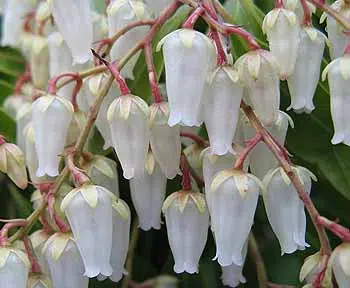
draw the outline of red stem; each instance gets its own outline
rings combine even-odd
[[[116,65],[113,64],[104,59],[97,53],[92,48],[91,50],[94,56],[104,64],[110,71],[114,77],[118,85],[120,91],[123,96],[132,94],[129,88],[126,83],[125,79],[122,77],[120,72]]]
[[[225,25],[226,32],[237,35],[241,37],[247,41],[249,45],[251,50],[257,50],[262,48],[260,46],[255,39],[250,33],[243,29],[243,28],[231,25]]]
[[[35,254],[33,250],[32,244],[27,236],[26,236],[22,238],[24,239],[23,240],[26,252],[27,255],[30,263],[31,263],[31,272],[34,273],[41,273],[41,269]]]
[[[346,33],[347,36],[349,36],[349,39],[344,52],[346,55],[350,55],[350,33]]]
[[[68,233],[70,230],[70,228],[64,221],[57,213],[55,209],[55,195],[54,195],[51,190],[47,195],[46,199],[48,204],[48,208],[49,214],[51,218],[54,222],[59,230],[60,231],[63,233]]]
[[[312,24],[311,13],[307,3],[306,0],[300,0],[301,2],[301,3],[304,13],[303,25],[307,26],[311,26]]]
[[[283,2],[282,0],[275,0],[275,8],[283,8],[284,7]]]
[[[73,106],[74,110],[74,112],[77,112],[79,110],[77,102],[77,98],[78,94],[82,87],[83,83],[83,82],[82,78],[78,76],[77,78],[76,76],[76,84],[73,90],[72,95],[71,102]]]
[[[73,180],[76,187],[80,187],[85,184],[89,182],[91,182],[90,178],[83,172],[84,171],[75,166],[74,161],[74,150],[73,152],[67,154],[66,160],[67,166],[70,171],[72,175]]]
[[[1,135],[0,136],[0,145],[2,145],[6,143],[5,137]]]
[[[180,135],[182,137],[188,138],[192,140],[200,146],[205,147],[209,146],[208,142],[203,138],[195,134],[188,132],[181,132]]]
[[[17,220],[19,221],[10,222],[5,224],[0,231],[0,247],[8,244],[8,233],[11,228],[20,227],[22,227],[26,225],[27,224],[27,220]]]
[[[24,16],[23,29],[26,32],[31,32],[31,22],[34,18],[36,13],[35,11],[31,11],[29,12]]]
[[[225,51],[223,47],[222,42],[219,35],[218,31],[211,27],[210,36],[214,41],[217,48],[217,65],[219,66],[227,64],[227,59]]]
[[[323,226],[329,230],[334,234],[339,237],[342,241],[349,242],[350,242],[350,230],[341,225],[322,216],[318,216],[317,219],[318,223]]]
[[[320,271],[319,271],[314,280],[312,284],[312,287],[315,288],[321,288],[322,286],[322,282],[324,278],[327,268],[330,256],[331,255],[323,255],[322,260],[320,263],[321,267]]]
[[[40,217],[40,221],[43,226],[43,230],[48,234],[50,234],[53,230],[46,217],[46,215],[41,215]]]
[[[30,67],[29,65],[26,65],[26,69],[23,75],[18,78],[15,85],[14,93],[16,94],[20,94],[23,85],[31,80],[31,76]]]
[[[81,78],[79,74],[80,73],[69,72],[68,73],[64,73],[57,76],[49,80],[48,85],[48,93],[55,95],[57,92],[57,85],[58,81],[65,77],[69,77],[74,80],[78,82]]]
[[[263,140],[263,137],[261,132],[258,132],[254,137],[247,142],[247,145],[244,150],[236,161],[234,167],[236,169],[242,170],[244,163],[245,160],[248,155],[255,147],[255,146]]]
[[[185,191],[191,191],[192,189],[191,180],[191,176],[190,167],[188,163],[187,159],[185,155],[183,155],[181,156],[180,167],[183,174],[182,185],[182,189]]]
[[[194,11],[187,19],[187,20],[183,23],[182,28],[193,29],[194,26],[198,19],[205,11],[204,7],[198,6]]]
[[[144,48],[145,58],[147,66],[149,78],[150,88],[151,86],[152,93],[154,100],[155,103],[159,103],[163,101],[162,97],[161,96],[158,84],[157,78],[153,61],[152,48],[150,41],[149,43],[145,43]]]

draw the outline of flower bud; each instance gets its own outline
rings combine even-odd
[[[154,103],[150,108],[150,142],[153,154],[163,172],[168,179],[172,179],[179,173],[179,169],[181,152],[181,147],[180,128],[178,124],[172,127],[168,126],[169,112],[170,114],[168,102],[163,102],[161,103]]]
[[[107,112],[110,105],[120,94],[120,93],[115,84],[113,83],[103,100],[98,114],[95,123],[97,128],[101,134],[105,142],[103,148],[105,150],[112,146],[112,140],[111,133],[109,125],[107,118]],[[108,79],[108,75],[103,73],[98,75],[88,78],[85,83],[85,95],[89,106],[93,106],[93,104],[101,89],[105,84]]]
[[[200,126],[202,122],[201,115],[201,102],[203,97],[205,85],[205,81],[208,74],[215,67],[216,61],[216,52],[215,47],[209,38],[204,34],[194,30],[188,29],[179,29],[165,36],[158,44],[157,48],[158,52],[163,46],[163,52],[166,76],[166,86],[170,109],[169,125],[173,126],[179,123],[186,126]]]
[[[334,250],[332,255],[331,257],[330,264],[332,265],[333,273],[339,288],[346,288],[350,286],[350,267],[349,263],[350,255],[350,244],[348,243],[343,243]]]
[[[111,275],[113,270],[110,264],[110,258],[112,246],[112,203],[116,198],[112,193],[103,187],[87,184],[75,189],[66,195],[61,204],[61,210],[65,212],[72,230],[78,248],[83,260],[85,268],[85,275],[90,278],[95,277],[100,274],[107,276]]]
[[[89,282],[88,278],[84,276],[84,265],[74,240],[71,234],[56,233],[48,239],[43,249],[43,253],[44,253],[48,262],[51,277],[53,285],[53,287],[66,288],[87,288]]]
[[[35,23],[37,30],[41,29],[42,35],[46,35],[45,36],[49,35],[57,30],[54,24],[54,21],[49,20],[52,16],[49,4],[47,1],[44,1],[39,3],[36,9],[35,18]]]
[[[203,176],[202,163],[201,154],[204,148],[196,143],[190,145],[183,150],[183,152],[185,155],[188,161],[191,168],[195,170],[193,171],[198,175],[202,177]]]
[[[22,151],[15,145],[10,143],[5,143],[0,146],[0,171],[7,174],[8,176],[19,188],[24,189],[27,187],[28,183],[27,174],[25,166],[24,155]]]
[[[11,95],[6,98],[3,104],[3,108],[11,118],[16,119],[17,112],[24,103],[27,102],[24,96],[23,95],[15,94],[13,95]]]
[[[141,229],[147,231],[151,229],[151,228],[159,230],[161,227],[161,211],[166,192],[166,187],[167,179],[156,162],[151,151],[149,151],[147,158],[144,175],[130,179],[130,189],[133,202],[135,208],[139,219],[139,225]]]
[[[333,17],[328,17],[329,14],[323,13],[320,20],[321,24],[327,18],[327,30],[328,38],[330,42],[330,55],[333,60],[337,58],[342,57],[344,54],[345,49],[350,37],[346,35],[343,27],[339,24],[337,22]],[[346,4],[344,0],[336,0],[331,6],[336,12],[346,20],[350,21],[350,5]]]
[[[243,95],[243,88],[239,82],[239,77],[237,72],[228,66],[223,66],[218,68],[211,73],[208,78],[206,89],[203,99],[203,118],[208,132],[211,154],[223,155],[229,152],[234,153],[232,149],[232,143],[236,129],[239,116],[240,105]]]
[[[149,8],[154,16],[158,17],[161,12],[167,7],[170,5],[171,1],[172,0],[145,0],[146,4]]]
[[[285,253],[289,254],[293,253],[297,250],[302,250],[310,246],[305,242],[306,222],[306,218],[304,204],[300,198],[294,186],[287,175],[282,168],[278,168],[270,171],[265,177],[263,181],[266,188],[263,194],[263,198],[266,211],[271,226],[279,241],[281,248],[281,255]],[[292,168],[303,185],[305,191],[309,194],[311,190],[312,180],[316,181],[316,178],[308,169],[298,166]]]
[[[26,286],[30,265],[27,255],[22,251],[18,249],[10,247],[0,247],[0,288],[26,288]]]
[[[320,76],[320,70],[325,44],[325,40],[327,40],[324,34],[312,27],[303,27],[300,31],[300,41],[294,73],[288,77],[288,85],[291,96],[291,103],[288,109],[293,108],[295,112],[299,113],[302,112],[311,113],[314,109],[313,99],[318,83]]]
[[[312,284],[315,279],[315,278],[322,268],[321,266],[322,256],[319,252],[309,256],[305,259],[304,263],[300,271],[299,278],[300,282],[304,282]]]
[[[246,280],[242,273],[243,271],[243,265],[237,266],[239,265],[232,264],[228,266],[221,267],[222,271],[222,275],[221,277],[223,285],[230,287],[236,287],[240,285],[240,283],[246,283]],[[245,263],[246,255],[247,257],[248,245],[248,241],[246,241],[242,251],[242,256]]]
[[[19,45],[19,49],[25,58],[26,59],[30,59],[32,51],[33,44],[36,39],[37,39],[37,35],[34,34],[30,32],[22,32],[20,35],[19,42],[18,47]]]
[[[112,138],[113,146],[123,169],[124,178],[129,179],[143,175],[145,166],[147,153],[149,146],[149,141],[150,135],[148,122],[149,110],[147,103],[138,96],[130,95],[126,95],[118,98],[113,101],[108,110],[107,116],[110,126]]]
[[[52,288],[52,284],[50,278],[44,275],[38,274],[31,274],[29,277],[26,288]]]
[[[266,15],[263,22],[262,29],[267,36],[271,53],[275,56],[279,64],[280,77],[283,81],[293,73],[298,53],[299,39],[299,32],[300,30],[297,18],[294,12],[283,8],[275,8]]]
[[[304,10],[300,1],[296,0],[283,0],[283,4],[285,8],[294,12],[295,13],[299,23],[302,24],[302,23],[304,19]],[[312,3],[308,2],[307,3],[308,8],[312,14],[316,12],[316,8]]]
[[[269,126],[277,120],[280,103],[280,95],[278,71],[278,65],[274,56],[270,52],[263,50],[256,50],[247,53],[242,56],[236,61],[235,65],[243,81],[246,92],[245,93],[248,97],[259,119],[265,126]]]
[[[2,26],[2,35],[1,46],[6,46],[17,47],[19,43],[19,39],[23,28],[23,24],[24,20],[26,14],[32,10],[35,6],[37,1],[27,0],[20,1],[16,0],[7,0],[5,5],[4,16]]]
[[[73,107],[71,103],[63,98],[51,95],[47,95],[39,98],[33,103],[33,111],[32,113],[33,125],[35,133],[35,142],[39,163],[39,167],[36,173],[38,177],[44,176],[46,174],[53,177],[58,175],[58,168],[60,159],[59,154],[63,152],[66,137],[69,125],[72,119],[73,113]]]
[[[265,143],[258,143],[255,147],[250,154],[250,168],[252,173],[260,179],[262,180],[268,171],[278,167],[278,161],[271,151],[268,148]],[[289,124],[293,129],[294,125],[293,122],[289,115],[282,111],[279,111],[278,119],[272,126],[267,128],[271,135],[282,145],[284,145]],[[245,139],[251,139],[256,134],[256,130],[247,123],[242,123],[245,125],[244,129]]]
[[[105,188],[113,193],[117,197],[119,197],[119,179],[117,171],[117,166],[116,162],[106,157],[97,155],[92,158],[92,160],[84,164],[84,168],[86,171],[92,182],[99,186],[105,187]]]
[[[113,241],[111,259],[110,259],[113,272],[111,276],[109,277],[112,281],[117,282],[120,280],[125,272],[124,266],[127,256],[129,241],[130,227],[131,215],[130,210],[126,203],[123,200],[119,199],[113,203]]]
[[[242,255],[242,250],[248,238],[253,222],[255,212],[259,195],[259,189],[260,181],[254,175],[238,170],[224,170],[216,174],[212,182],[210,191],[211,195],[212,203],[211,207],[212,211],[211,217],[212,223],[212,228],[215,236],[217,252],[215,257],[221,266],[228,266],[232,264],[242,266],[244,262]]]
[[[203,194],[190,191],[179,191],[170,195],[165,201],[163,207],[167,228],[167,232],[170,246],[175,262],[174,269],[175,273],[181,273],[186,272],[191,274],[198,273],[198,265],[200,257],[204,249],[207,239],[209,223],[209,216],[205,201]]]
[[[115,33],[129,24],[139,20],[148,19],[151,17],[145,4],[141,1],[126,0],[124,1],[112,1],[107,9],[108,27],[109,37],[112,37]],[[118,60],[123,57],[133,48],[135,44],[142,40],[149,30],[149,26],[141,26],[135,28],[119,38],[114,44],[111,49],[110,54],[112,60]],[[134,79],[134,75],[133,71],[140,54],[140,50],[131,58],[121,71],[122,77],[127,78]]]
[[[24,102],[20,107],[16,115],[16,143],[21,150],[26,154],[25,145],[25,139],[24,130],[27,125],[31,120],[32,118],[32,104],[28,102]]]
[[[39,89],[45,89],[47,85],[49,77],[49,55],[48,42],[46,37],[38,36],[33,41],[32,48],[29,61],[31,73],[32,80],[35,87]]]
[[[46,242],[50,237],[50,235],[44,230],[38,230],[34,232],[29,236],[29,238],[31,243],[34,250],[34,252],[36,256],[41,269],[41,272],[46,275],[49,275],[49,271],[48,264],[47,260],[43,252],[43,249]]]
[[[73,57],[74,63],[82,64],[91,59],[90,47],[93,41],[93,30],[91,18],[91,14],[90,1],[82,0],[48,0],[55,23],[71,51]]]
[[[347,101],[350,91],[350,72],[349,68],[350,62],[350,55],[345,55],[344,57],[338,58],[332,61],[324,70],[322,76],[323,81],[328,74],[329,87],[330,87],[331,108],[331,112],[334,128],[334,135],[331,141],[333,145],[334,144],[338,144],[342,142],[349,146],[350,144],[350,119],[348,116]]]

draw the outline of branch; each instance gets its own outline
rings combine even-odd
[[[256,240],[252,232],[250,232],[248,240],[249,246],[249,252],[253,261],[255,262],[256,269],[259,285],[260,288],[266,288],[268,280],[265,265],[261,254]]]

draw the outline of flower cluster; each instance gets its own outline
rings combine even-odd
[[[5,173],[23,190],[28,184],[26,166],[31,181],[37,190],[33,195],[34,221],[39,218],[44,228],[27,236],[29,223],[15,220],[5,225],[0,234],[0,287],[32,288],[37,287],[88,288],[89,278],[119,282],[125,273],[131,218],[130,208],[123,198],[125,191],[120,191],[117,164],[121,166],[123,178],[129,180],[132,202],[137,214],[139,228],[143,230],[160,229],[164,215],[176,273],[198,273],[200,259],[206,244],[209,226],[215,240],[216,254],[214,258],[222,268],[222,282],[232,288],[246,281],[242,272],[259,197],[263,200],[269,222],[280,244],[282,255],[307,248],[305,206],[315,223],[319,215],[309,197],[314,176],[308,169],[292,164],[284,145],[289,126],[293,127],[293,120],[280,109],[280,81],[287,81],[291,97],[290,109],[298,113],[311,113],[315,108],[313,99],[320,76],[320,69],[326,42],[330,44],[333,60],[324,71],[323,78],[329,77],[332,113],[335,132],[332,143],[350,145],[347,105],[350,88],[350,47],[347,35],[331,17],[327,18],[329,42],[323,33],[312,27],[310,7],[304,0],[296,3],[277,1],[274,9],[265,16],[262,26],[269,43],[269,51],[261,48],[253,36],[242,28],[222,21],[211,1],[111,0],[104,13],[95,12],[92,0],[50,0],[46,1],[8,0],[5,7],[2,44],[19,48],[28,63],[26,72],[17,84],[15,93],[6,100],[3,108],[17,121],[17,146],[0,137],[0,171]],[[330,253],[324,250],[306,262],[300,280],[312,283],[331,281],[333,271],[339,287],[349,287],[348,244],[343,244],[334,251],[328,264]],[[134,80],[137,74],[143,49],[154,103],[148,103],[143,95],[133,95],[125,79]],[[169,33],[157,43],[152,43],[155,34],[184,2],[194,9],[181,28]],[[95,125],[104,141],[103,150],[116,152],[116,160],[91,152],[86,144],[92,137],[91,128]],[[233,61],[227,41],[222,40],[232,34],[240,36],[249,43],[250,51]],[[163,54],[166,92],[162,95],[153,59],[154,52]],[[24,225],[24,248],[14,246],[7,236],[8,228]],[[182,189],[167,196],[167,179],[173,179],[182,175]],[[350,8],[343,0],[337,0],[334,9],[348,20]],[[192,29],[199,16],[210,26],[207,34]],[[201,126],[206,128],[208,140],[183,129]],[[183,149],[182,138],[189,138],[194,142]],[[317,225],[318,232],[322,234],[323,225]]]

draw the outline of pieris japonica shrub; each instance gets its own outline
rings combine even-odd
[[[0,288],[62,288],[115,287],[236,287],[245,283],[250,287],[263,287],[350,288],[350,231],[345,225],[350,223],[347,211],[349,195],[350,125],[350,0],[338,0],[329,5],[320,0],[275,0],[275,6],[267,1],[198,0],[6,0],[3,8],[2,37],[0,51],[0,215],[0,284]],[[326,229],[341,241],[329,241]],[[340,219],[336,222],[322,216],[320,212]],[[320,25],[315,20],[327,21]]]

